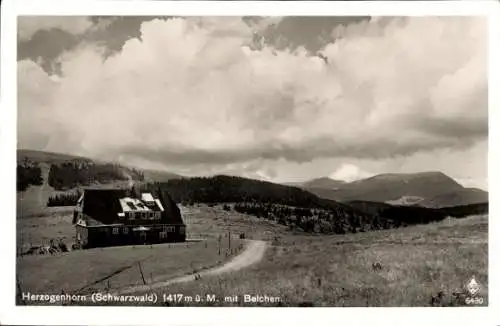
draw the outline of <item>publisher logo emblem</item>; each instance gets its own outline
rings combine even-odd
[[[468,305],[481,305],[484,303],[484,299],[480,296],[479,297],[479,292],[481,288],[481,286],[474,276],[465,284],[465,287],[469,295],[465,299],[465,303]]]
[[[469,281],[466,286],[466,287],[468,291],[471,296],[476,296],[480,290],[481,287],[479,283],[475,278],[474,275]]]

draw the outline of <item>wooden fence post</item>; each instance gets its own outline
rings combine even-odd
[[[19,279],[16,276],[16,284],[18,293],[17,297],[18,296],[19,301],[23,304],[25,304],[25,302],[23,298],[23,294],[20,283]]]
[[[145,286],[147,284],[144,277],[142,269],[141,264],[142,263],[138,262],[138,266],[141,276],[142,280]]]

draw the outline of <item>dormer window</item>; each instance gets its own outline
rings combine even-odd
[[[151,207],[155,205],[155,200],[151,193],[142,193],[141,198],[141,199],[145,204],[146,206]]]

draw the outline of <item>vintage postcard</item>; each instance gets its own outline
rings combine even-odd
[[[298,15],[285,12],[237,13],[179,14],[176,10],[150,13],[98,12],[91,14],[18,14],[15,18],[16,70],[15,114],[15,177],[14,216],[8,216],[15,230],[15,266],[11,300],[16,309],[94,307],[120,308],[159,307],[238,307],[283,308],[460,307],[451,315],[476,314],[478,308],[489,314],[491,295],[489,268],[489,192],[492,185],[488,175],[489,123],[489,20],[485,5],[473,13],[423,15],[338,11]],[[15,82],[2,76],[2,85]]]

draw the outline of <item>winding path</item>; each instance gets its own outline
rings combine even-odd
[[[242,253],[223,265],[202,271],[196,274],[200,276],[212,276],[242,269],[258,262],[261,260],[267,248],[267,244],[265,241],[255,240],[247,240],[248,244],[246,248]],[[117,291],[112,295],[129,294],[139,292],[145,292],[164,287],[172,284],[189,282],[194,280],[194,274],[188,274],[183,276],[177,277],[166,281],[150,283],[151,284],[128,287]]]

